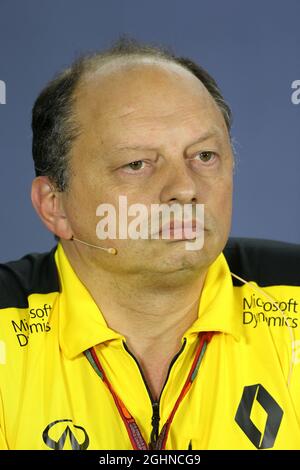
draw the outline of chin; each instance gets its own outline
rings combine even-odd
[[[197,275],[207,269],[209,265],[213,262],[216,256],[212,256],[212,253],[204,248],[200,250],[188,250],[177,247],[171,247],[168,254],[162,253],[157,263],[153,262],[152,267],[155,272],[157,267],[157,271],[166,274],[173,274],[184,275],[185,277]]]
[[[211,232],[206,232],[203,247],[198,250],[187,250],[185,245],[188,240],[180,241],[159,241],[151,243],[151,248],[146,245],[135,247],[132,251],[128,249],[121,251],[126,253],[126,257],[128,264],[124,259],[123,263],[123,269],[126,265],[129,272],[141,273],[142,272],[155,276],[155,274],[160,275],[174,274],[183,275],[189,277],[189,273],[193,276],[197,275],[207,269],[215,260],[219,255],[223,249],[226,241],[224,236],[220,237]]]
[[[223,236],[216,235],[216,233],[208,232],[208,230],[205,234],[204,242],[203,246],[199,249],[191,250],[186,249],[185,245],[181,246],[181,253],[179,253],[179,249],[177,255],[181,254],[183,262],[191,265],[198,264],[207,267],[212,264],[222,251],[227,241],[227,237],[223,235]],[[184,244],[186,242],[180,242]]]

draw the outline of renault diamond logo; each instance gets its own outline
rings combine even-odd
[[[89,438],[87,433],[83,427],[73,424],[72,420],[68,419],[58,420],[51,423],[47,426],[43,432],[43,440],[46,445],[50,448],[54,450],[62,450],[65,448],[70,448],[73,450],[86,450],[89,445]],[[60,423],[70,423],[68,424],[62,424]]]
[[[282,419],[283,411],[273,398],[261,384],[255,384],[257,385],[245,386],[243,393],[235,418],[235,420],[240,427],[257,449],[269,449],[273,447]],[[267,415],[266,423],[264,429],[260,430],[256,427],[250,417],[253,406],[257,401],[265,411]]]

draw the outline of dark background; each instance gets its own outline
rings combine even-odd
[[[249,0],[204,1],[198,0],[84,0],[0,0],[0,79],[6,82],[6,104],[0,104],[0,198],[1,204],[0,261],[16,258],[30,251],[43,251],[54,245],[53,236],[45,230],[31,206],[30,197],[30,184],[34,174],[31,159],[31,135],[30,124],[32,104],[40,90],[53,75],[83,52],[107,47],[123,32],[141,40],[171,46],[177,54],[190,56],[206,68],[215,77],[234,112],[233,134],[238,161],[235,177],[235,192],[232,234],[296,242],[300,242],[300,219],[299,215],[300,181],[300,106],[292,103],[292,81],[300,79],[300,2],[296,0],[277,1]]]

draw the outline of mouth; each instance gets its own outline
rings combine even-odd
[[[196,219],[190,220],[178,220],[172,221],[165,225],[158,231],[159,239],[181,240],[184,241],[196,239],[202,233],[204,229],[203,225],[200,221]]]

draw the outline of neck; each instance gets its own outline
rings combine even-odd
[[[109,327],[123,335],[126,339],[127,345],[142,367],[149,382],[151,382],[151,369],[153,373],[153,364],[159,365],[159,378],[157,378],[157,388],[152,387],[153,394],[158,395],[171,360],[180,349],[182,336],[197,318],[200,297],[205,279],[206,271],[199,274],[191,281],[170,287],[146,283],[136,275],[128,275],[106,272],[102,268],[96,269],[94,264],[92,268],[66,246],[63,247],[77,275],[89,291],[102,313]]]

